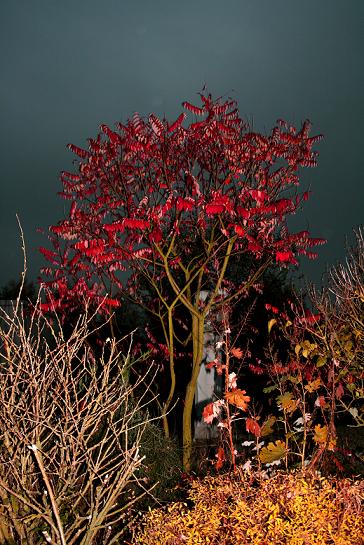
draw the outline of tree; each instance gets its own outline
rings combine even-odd
[[[184,127],[186,112],[171,123],[152,114],[146,120],[136,114],[124,124],[118,123],[115,131],[104,125],[96,139],[90,139],[87,151],[71,144],[69,148],[79,157],[77,173],[61,172],[62,197],[72,202],[67,218],[49,228],[54,250],[40,249],[51,265],[42,269],[43,282],[50,290],[44,310],[63,308],[67,313],[84,299],[93,300],[107,310],[119,306],[122,297],[135,301],[159,319],[165,336],[165,353],[168,357],[169,391],[163,404],[164,429],[168,435],[167,413],[173,402],[176,385],[175,363],[176,319],[180,306],[187,311],[186,336],[179,341],[185,344],[192,342],[192,362],[185,364],[189,378],[184,398],[183,427],[184,467],[189,469],[192,443],[191,414],[196,384],[202,359],[205,320],[210,311],[234,302],[254,286],[267,268],[273,264],[284,267],[298,264],[298,256],[316,257],[310,248],[323,240],[310,238],[308,232],[290,233],[286,224],[286,217],[296,212],[309,196],[308,192],[298,193],[300,167],[315,167],[317,153],[311,149],[321,136],[309,137],[310,123],[306,120],[299,130],[280,120],[267,137],[252,131],[239,115],[236,102],[201,94],[201,107],[183,102],[184,109],[196,116],[193,122]],[[226,279],[230,259],[242,253],[250,264],[235,284]],[[203,302],[200,297],[201,290],[209,290],[209,297]],[[153,295],[140,288],[146,281],[152,289]]]

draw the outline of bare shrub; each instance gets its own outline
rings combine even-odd
[[[90,326],[92,316],[83,315],[66,339],[59,322],[48,322],[40,315],[38,303],[27,318],[18,305],[13,312],[4,316],[0,326],[0,542],[33,545],[47,542],[56,545],[116,544],[132,517],[131,508],[141,496],[148,493],[137,474],[144,461],[140,451],[141,438],[148,421],[146,399],[149,384],[145,384],[145,394],[140,395],[143,377],[132,386],[127,380],[130,351],[122,355],[119,343],[109,339],[96,355],[90,344],[90,337],[95,331]],[[139,394],[138,398],[133,394],[137,387]]]
[[[332,268],[329,275],[328,290],[320,299],[315,292],[311,298],[327,324],[324,337],[320,331],[322,339],[330,349],[330,354],[337,367],[336,371],[340,389],[336,396],[338,406],[341,406],[342,411],[350,413],[356,426],[363,427],[364,423],[364,312],[364,235],[363,228],[359,228],[353,232],[355,237],[354,244],[348,250],[345,262]]]

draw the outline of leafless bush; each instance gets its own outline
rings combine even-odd
[[[335,388],[332,393],[336,412],[342,411],[351,413],[356,426],[364,426],[364,268],[364,236],[363,231],[360,227],[355,233],[355,241],[353,246],[349,248],[345,262],[334,267],[330,270],[327,288],[319,292],[315,289],[311,289],[311,299],[320,316],[320,322],[312,326],[306,324],[306,328],[311,334],[320,349],[324,359],[322,363],[331,364],[329,381]]]
[[[131,516],[131,509],[140,496],[147,493],[137,476],[143,462],[140,452],[141,438],[147,422],[146,395],[134,396],[135,388],[140,393],[141,380],[132,387],[127,380],[130,350],[123,357],[118,342],[108,340],[97,356],[89,343],[90,335],[95,332],[90,326],[91,321],[87,314],[81,317],[70,335],[66,338],[59,323],[49,323],[39,314],[39,304],[27,319],[18,307],[4,317],[0,329],[0,543],[71,545],[113,544],[117,542]]]
[[[331,284],[331,290],[335,295],[340,311],[344,314],[352,321],[354,327],[357,327],[360,334],[364,337],[364,323],[363,319],[364,309],[364,236],[363,229],[359,228],[355,233],[355,245],[349,249],[347,258],[345,264],[340,265],[332,269],[330,276]]]

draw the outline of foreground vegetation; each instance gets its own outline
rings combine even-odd
[[[327,387],[315,377],[300,376],[291,369],[290,381],[282,371],[275,375],[279,391],[275,401],[283,414],[262,419],[248,409],[249,399],[234,385],[229,372],[230,352],[239,360],[241,351],[225,346],[225,371],[228,377],[225,394],[225,416],[212,414],[222,423],[218,448],[211,453],[211,460],[195,465],[211,475],[193,474],[189,477],[181,473],[180,452],[175,442],[165,438],[156,418],[152,421],[150,410],[154,400],[151,386],[156,377],[153,368],[142,375],[132,375],[131,335],[117,342],[113,339],[96,342],[105,323],[95,324],[95,315],[83,314],[67,334],[54,313],[49,320],[40,311],[40,301],[27,312],[18,300],[11,314],[3,315],[1,323],[0,418],[0,544],[102,545],[215,544],[360,545],[363,533],[363,514],[364,480],[358,476],[344,477],[344,466],[355,452],[343,449],[336,433],[335,418],[337,411],[346,410],[352,424],[360,427],[362,416],[360,381],[361,343],[346,343],[346,362],[338,372],[331,399]],[[304,360],[311,372],[318,357],[314,350],[304,345],[293,348],[297,356],[306,349]],[[246,435],[254,440],[238,444],[239,435],[232,431],[244,426]],[[335,476],[330,476],[330,461],[334,460]],[[310,418],[304,419],[311,401],[313,405]],[[243,425],[237,421],[239,412],[243,411]],[[285,428],[287,432],[283,440],[278,438]],[[290,384],[291,396],[283,389]],[[353,379],[344,383],[349,372]],[[325,397],[325,404],[314,401]],[[336,392],[342,382],[344,391]],[[323,478],[317,469],[327,472]]]
[[[142,438],[147,428],[149,437],[156,434],[147,411],[149,384],[154,378],[153,371],[131,385],[128,380],[130,362],[128,348],[122,352],[115,340],[108,339],[99,350],[92,349],[92,336],[98,330],[91,327],[92,316],[82,315],[68,336],[54,317],[48,322],[40,313],[38,303],[28,314],[18,300],[11,314],[3,315],[0,330],[1,344],[0,393],[0,543],[33,545],[47,542],[63,545],[115,544],[134,519],[132,507],[150,493],[153,483],[145,477],[147,462]],[[135,395],[142,382],[144,394]]]
[[[156,509],[146,516],[143,526],[134,543],[140,545],[263,545],[361,545],[364,533],[364,520],[361,507],[364,491],[364,482],[345,479],[323,478],[315,473],[304,476],[298,472],[290,473],[280,472],[269,478],[239,470],[238,472],[197,480],[192,483],[187,502],[176,502],[163,509]]]
[[[244,351],[231,341],[230,314],[224,306],[218,326],[224,330],[219,342],[220,356],[208,364],[225,378],[222,396],[206,404],[202,415],[208,424],[218,424],[219,439],[202,457],[195,456],[194,473],[183,475],[179,445],[163,434],[155,391],[157,367],[138,364],[132,350],[133,333],[119,340],[105,336],[104,331],[109,331],[107,322],[98,320],[98,310],[81,314],[71,328],[64,327],[55,313],[45,316],[40,299],[28,308],[18,298],[11,312],[2,314],[0,328],[0,543],[11,545],[94,545],[220,544],[360,545],[364,531],[362,502],[364,497],[362,444],[357,440],[363,424],[363,306],[364,238],[358,230],[355,246],[351,249],[345,266],[333,269],[328,291],[312,295],[312,312],[291,301],[288,310],[267,305],[267,335],[264,390],[255,400],[237,385],[247,377],[234,371],[234,359],[241,367]],[[258,408],[265,394],[269,400],[269,410]]]

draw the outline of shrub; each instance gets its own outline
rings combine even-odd
[[[148,389],[147,376],[132,386],[127,379],[126,367],[129,357],[124,357],[115,341],[108,340],[97,354],[92,348],[90,342],[93,332],[90,328],[92,316],[83,315],[67,337],[59,324],[47,322],[36,306],[26,320],[18,303],[12,314],[4,316],[0,331],[0,542],[33,545],[47,541],[54,545],[87,545],[116,543],[133,517],[132,507],[149,488],[138,476],[143,466],[143,456],[141,452],[142,437],[147,424],[146,395],[135,396],[134,391],[142,383]]]
[[[165,509],[153,509],[144,519],[142,529],[134,541],[134,545],[205,545],[307,545],[359,545],[362,541],[364,525],[361,501],[364,493],[364,481],[357,481],[322,478],[317,474],[306,475],[296,472],[287,473],[279,472],[268,480],[239,470],[236,474],[205,478],[194,482],[189,493],[189,503],[173,503]]]
[[[143,477],[148,485],[153,487],[153,496],[159,501],[172,501],[178,494],[178,490],[176,487],[180,479],[182,471],[182,462],[181,451],[175,439],[170,437],[165,437],[162,429],[153,423],[148,423],[145,428],[141,443],[141,455],[145,456],[144,465],[140,472],[140,477]],[[147,500],[149,506],[151,502],[150,496]]]

